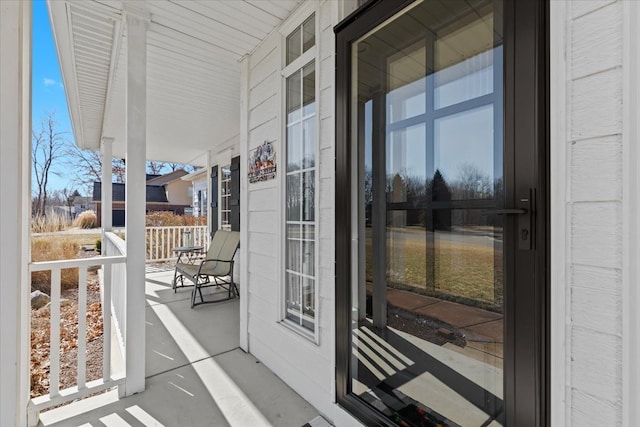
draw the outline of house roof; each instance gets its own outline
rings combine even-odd
[[[179,179],[184,176],[188,174],[184,169],[179,169],[167,174],[161,175],[151,179],[147,179],[147,185],[164,185],[168,183]]]
[[[206,176],[205,172],[207,172],[207,168],[200,168],[191,173],[188,174],[180,178],[183,180],[186,181],[192,181],[200,179]]]
[[[146,203],[168,203],[165,190],[163,186],[151,185],[146,185]],[[112,183],[112,201],[117,202],[125,202],[126,185],[119,183]],[[102,182],[94,182],[93,191],[93,201],[101,201],[101,192]]]
[[[125,156],[126,104],[125,100],[127,43],[125,18],[128,13],[147,19],[147,159],[189,164],[203,163],[201,154],[235,137],[240,129],[241,59],[253,52],[302,1],[296,0],[227,1],[202,1],[176,2],[161,0],[151,2],[48,0],[53,32],[62,72],[76,144],[82,149],[98,149],[103,137],[113,138],[113,156]]]

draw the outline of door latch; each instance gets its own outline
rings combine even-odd
[[[518,199],[517,208],[503,209],[492,209],[481,211],[481,215],[518,215],[517,227],[518,243],[518,249],[523,250],[531,250],[533,247],[532,237],[533,237],[532,231],[533,211],[535,193],[534,189],[529,189],[529,193]]]
[[[519,198],[518,203],[518,208],[526,210],[526,213],[519,216],[518,219],[518,248],[521,250],[531,250],[533,247],[533,235],[532,230],[533,210],[535,193],[533,189],[529,189],[529,194],[524,197]]]

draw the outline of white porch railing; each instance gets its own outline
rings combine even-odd
[[[126,321],[126,285],[127,281],[126,276],[126,263],[109,265],[103,267],[103,274],[102,301],[111,301],[111,312],[113,316],[112,320],[115,326],[115,330],[120,346],[119,348],[124,352],[125,347]],[[104,256],[126,256],[126,244],[119,236],[112,232],[104,232]],[[108,333],[112,323],[104,321],[104,335]],[[111,286],[106,286],[108,282]]]
[[[200,226],[174,226],[146,227],[146,262],[152,262],[171,261],[177,259],[177,254],[173,253],[173,248],[186,245],[185,236],[185,232],[189,231],[191,233],[193,246],[202,246],[206,249],[208,245],[209,237],[208,229],[206,225]]]
[[[126,257],[123,252],[115,255],[81,259],[40,262],[34,262],[29,265],[29,272],[46,271],[51,271],[50,340],[49,360],[50,364],[49,381],[49,394],[30,399],[29,406],[30,424],[37,422],[38,414],[42,410],[89,395],[121,384],[125,379],[124,372],[115,374],[111,373],[111,335],[110,331],[111,317],[109,298],[113,282],[105,279],[104,288],[105,302],[102,306],[103,324],[103,374],[101,379],[86,382],[86,368],[87,328],[86,320],[87,312],[87,271],[90,266],[103,266],[107,271],[113,267],[126,268]],[[60,390],[60,338],[61,310],[61,269],[78,268],[78,333],[77,346],[78,350],[77,377],[77,386]]]

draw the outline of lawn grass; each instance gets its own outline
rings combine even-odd
[[[496,249],[490,244],[480,244],[471,240],[459,241],[442,237],[437,234],[432,242],[427,242],[427,235],[424,229],[403,228],[401,233],[394,233],[394,230],[387,230],[387,280],[390,287],[398,287],[429,295],[433,294],[449,296],[453,299],[474,300],[484,303],[501,305],[502,296],[501,288],[502,276],[500,268],[496,269],[496,259],[501,259],[501,254],[496,254]],[[372,281],[372,242],[369,236],[366,241],[366,272],[368,281]]]

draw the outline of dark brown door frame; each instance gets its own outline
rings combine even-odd
[[[506,256],[505,321],[505,355],[505,374],[504,397],[506,404],[506,426],[511,427],[541,427],[550,425],[549,374],[549,208],[548,91],[549,47],[548,0],[516,1],[505,0],[504,11],[504,97],[505,181],[512,184],[506,188],[506,207],[518,207],[519,200],[532,191],[532,250],[524,250],[518,239],[519,218],[507,216],[505,239]],[[356,259],[351,253],[351,155],[350,151],[351,43],[410,4],[413,0],[386,1],[370,0],[335,27],[336,39],[336,223],[336,397],[338,403],[368,425],[391,425],[390,421],[349,393],[351,341],[351,262]]]

